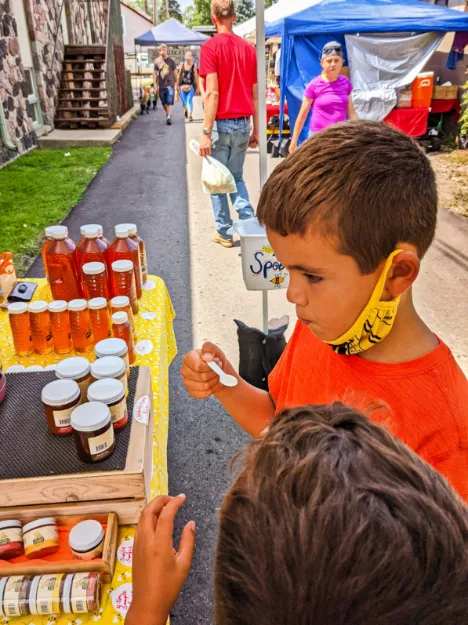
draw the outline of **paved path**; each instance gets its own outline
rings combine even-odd
[[[228,250],[212,244],[213,219],[209,199],[200,189],[200,159],[186,149],[189,138],[200,134],[201,122],[185,125],[177,106],[172,127],[165,127],[162,113],[152,113],[135,121],[115,148],[112,157],[90,186],[83,200],[66,221],[73,239],[79,238],[79,225],[92,222],[102,223],[109,238],[114,224],[124,221],[136,221],[147,245],[150,271],[159,275],[166,281],[177,313],[175,325],[179,354],[171,368],[170,389],[169,477],[171,494],[186,493],[188,500],[177,527],[192,517],[197,523],[197,549],[193,569],[178,605],[174,609],[173,625],[208,625],[212,622],[212,573],[217,530],[216,510],[229,483],[229,462],[247,440],[215,401],[199,402],[190,399],[182,387],[178,373],[183,353],[209,339],[222,346],[231,360],[238,361],[237,339],[233,319],[238,318],[258,327],[261,323],[261,296],[254,292],[247,292],[243,286],[238,247]],[[417,303],[427,322],[450,346],[468,373],[468,221],[441,211],[438,238],[423,267],[422,275],[415,290]],[[255,205],[258,198],[258,154],[253,152],[247,157],[246,178]],[[287,303],[283,292],[274,292],[270,298],[271,316],[290,314],[294,323],[294,308]],[[30,275],[43,276],[39,259]],[[201,111],[197,102],[196,116],[200,119]],[[270,169],[276,163],[270,160]]]

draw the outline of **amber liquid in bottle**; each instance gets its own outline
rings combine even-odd
[[[71,332],[74,349],[78,352],[87,352],[92,350],[94,342],[90,317],[88,309],[81,311],[69,311]]]
[[[99,262],[105,265],[107,272],[106,279],[108,280],[107,295],[106,297],[108,300],[110,283],[109,278],[110,269],[108,265],[108,245],[105,239],[98,238],[82,238],[79,243],[76,249],[77,262],[80,273],[80,278],[82,282],[82,290],[85,295],[84,278],[82,270],[83,265],[92,262]],[[93,295],[86,299],[91,299],[94,297],[106,296],[104,295]]]
[[[134,235],[129,235],[129,239],[130,238],[138,244],[140,257],[142,277],[142,284],[146,283],[148,277],[147,262],[147,258],[145,245],[142,239],[136,234],[132,234]]]
[[[138,243],[128,237],[126,238],[116,238],[109,248],[109,265],[111,266],[114,261],[121,260],[131,260],[134,266],[134,270],[137,299],[140,299],[142,295],[142,276],[140,252]],[[115,295],[120,294],[128,295],[128,293],[115,293]]]
[[[107,271],[107,267],[104,263],[104,271],[100,274],[91,275],[87,274],[82,271],[84,294],[85,298],[88,300],[99,297],[104,297],[107,301],[109,298],[109,280]]]
[[[112,336],[111,323],[109,309],[107,306],[103,308],[95,310],[89,310],[94,341],[96,343],[102,340],[110,338]]]
[[[72,351],[73,347],[68,309],[60,312],[49,312],[51,322],[52,334],[54,345],[54,349],[57,354],[66,354]]]
[[[46,254],[47,249],[52,240],[53,239],[47,238],[45,238],[47,239],[43,242],[41,252],[43,264],[44,268],[45,276],[48,280],[48,268]]]
[[[132,336],[134,344],[137,342],[137,336],[134,316],[132,308],[130,304],[126,306],[118,307],[114,307],[111,300],[111,314],[114,314],[116,312],[126,312],[131,326]]]
[[[112,270],[112,292],[113,296],[126,296],[129,298],[131,307],[134,314],[138,313],[139,308],[136,296],[136,287],[134,271],[119,272]]]
[[[136,358],[135,354],[130,322],[126,321],[125,323],[120,324],[112,323],[112,329],[113,337],[122,339],[126,342],[128,349],[129,365],[133,364]]]
[[[49,312],[48,310],[41,312],[29,312],[32,337],[32,341],[35,351],[39,354],[43,355],[51,353],[54,348]]]
[[[50,286],[54,300],[61,300],[70,301],[74,299],[79,299],[82,295],[77,265],[75,245],[71,239],[64,239],[62,240],[53,240],[47,248],[46,253],[46,258],[48,269]]]
[[[15,352],[19,356],[26,356],[32,354],[34,350],[30,324],[29,314],[26,310],[24,313],[18,314],[10,314],[9,318],[12,334]]]

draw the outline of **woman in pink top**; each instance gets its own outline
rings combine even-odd
[[[329,126],[347,119],[353,121],[358,119],[350,96],[353,88],[348,78],[340,74],[343,64],[343,57],[342,46],[337,42],[330,42],[323,47],[321,59],[322,73],[311,82],[306,88],[301,109],[297,118],[290,147],[290,153],[294,152],[298,146],[298,141],[311,107],[312,107],[312,117],[310,132],[315,133]]]

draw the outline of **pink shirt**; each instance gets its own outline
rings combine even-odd
[[[305,97],[313,100],[312,109],[311,132],[317,132],[333,124],[346,121],[349,97],[353,89],[352,84],[346,76],[340,75],[335,82],[325,82],[320,75],[312,80],[305,90]]]

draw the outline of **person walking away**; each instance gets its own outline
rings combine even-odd
[[[177,66],[174,60],[168,56],[168,51],[167,47],[164,43],[160,49],[160,56],[156,59],[154,69],[154,83],[157,87],[159,91],[159,97],[166,113],[166,121],[167,125],[172,125],[172,111],[174,103],[175,91],[175,87],[178,82],[178,75]]]
[[[205,82],[204,124],[200,147],[201,156],[212,156],[226,166],[233,174],[237,187],[237,193],[231,194],[231,200],[241,220],[252,218],[254,212],[243,177],[243,168],[248,147],[254,148],[258,146],[258,91],[255,47],[232,32],[236,16],[233,0],[212,0],[211,7],[212,20],[218,33],[201,47],[200,76]],[[211,196],[216,226],[213,241],[227,248],[233,247],[233,233],[227,194],[217,194]],[[253,131],[250,133],[250,120],[253,115]]]
[[[295,124],[289,152],[294,152],[298,147],[299,138],[310,110],[312,107],[312,117],[309,136],[336,123],[344,122],[347,118],[351,121],[357,121],[358,117],[354,108],[351,96],[353,88],[349,79],[340,73],[343,66],[343,51],[340,43],[332,41],[326,44],[322,50],[321,61],[322,71],[321,75],[313,79],[305,90],[303,102]]]
[[[193,100],[194,96],[198,91],[198,70],[196,65],[193,60],[191,51],[187,51],[185,55],[185,61],[180,64],[179,71],[179,87],[181,100],[185,111],[185,118],[192,122],[193,120]]]

